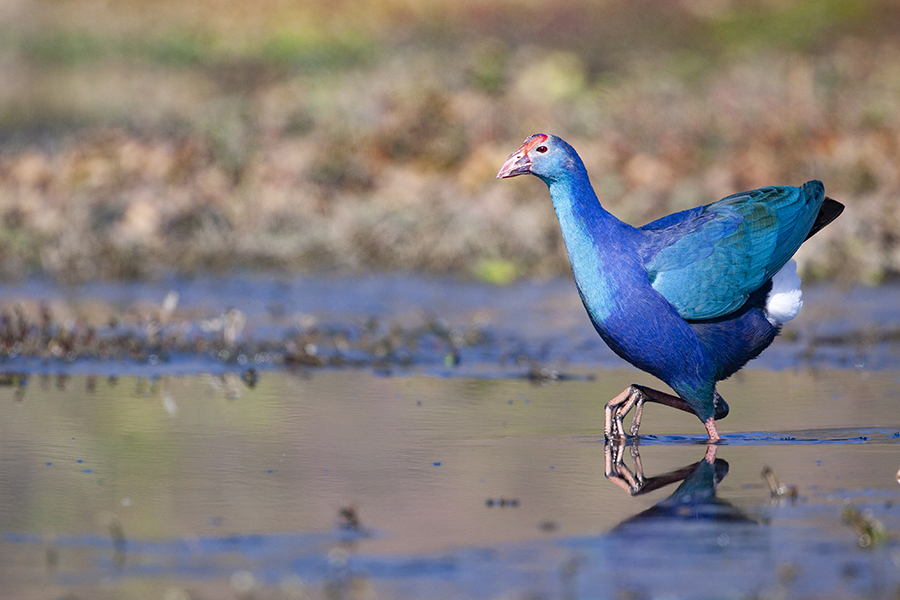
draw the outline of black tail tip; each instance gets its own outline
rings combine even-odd
[[[714,419],[719,420],[724,419],[729,413],[729,407],[727,403],[716,390],[714,393]]]
[[[805,239],[808,239],[816,233],[836,219],[843,211],[845,207],[842,203],[836,201],[826,196],[810,231]]]

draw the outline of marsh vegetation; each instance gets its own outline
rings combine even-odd
[[[634,224],[748,188],[821,178],[830,194],[850,207],[843,218],[800,251],[801,272],[807,276],[877,284],[900,273],[900,169],[900,12],[894,2],[795,0],[787,3],[710,1],[503,3],[380,0],[368,2],[261,3],[250,9],[243,3],[63,0],[13,4],[0,15],[0,71],[5,82],[0,98],[0,273],[8,278],[44,273],[66,281],[153,277],[165,273],[250,268],[288,272],[381,270],[450,273],[500,282],[527,275],[561,275],[569,270],[551,207],[534,182],[497,185],[493,178],[502,159],[531,132],[559,133],[578,147],[608,208]]]

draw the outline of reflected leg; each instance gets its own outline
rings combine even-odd
[[[675,482],[682,481],[695,470],[699,462],[658,476],[645,478],[637,440],[630,446],[630,453],[634,463],[634,472],[624,462],[624,449],[626,444],[624,439],[606,441],[605,448],[605,475],[607,479],[631,495],[634,496],[655,490]],[[712,464],[715,460],[716,445],[709,445],[704,458]]]
[[[636,445],[631,445],[631,453],[635,463],[635,471],[633,472],[625,465],[623,459],[625,444],[624,438],[607,441],[605,445],[605,475],[607,479],[617,485],[631,495],[639,494],[644,486],[643,468]]]

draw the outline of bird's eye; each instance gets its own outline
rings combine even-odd
[[[540,153],[546,153],[548,149],[546,146],[540,146],[536,148],[536,151]]]

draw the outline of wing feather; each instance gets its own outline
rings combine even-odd
[[[726,315],[741,307],[752,292],[764,285],[793,255],[808,235],[824,200],[824,188],[819,181],[811,181],[799,188],[788,186],[768,187],[733,195],[706,206],[670,216],[644,226],[641,252],[652,286],[672,304],[683,318],[691,320],[706,320]]]

